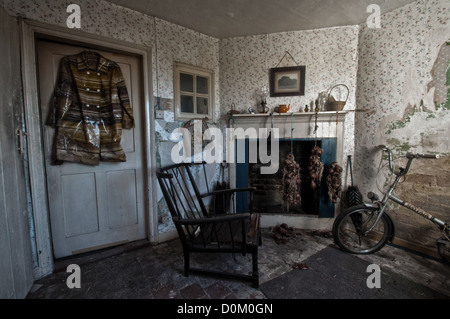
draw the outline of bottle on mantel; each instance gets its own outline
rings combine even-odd
[[[319,100],[316,100],[315,103],[315,110],[313,110],[317,113],[320,111],[319,106]]]

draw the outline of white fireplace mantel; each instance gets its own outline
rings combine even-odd
[[[340,112],[321,112],[317,113],[317,130],[315,133],[316,123],[316,113],[310,112],[276,114],[246,114],[233,115],[230,119],[229,123],[232,128],[241,128],[245,130],[252,128],[257,130],[261,128],[267,128],[267,136],[272,128],[279,129],[279,139],[312,139],[337,138],[336,158],[340,163],[346,160],[343,158],[345,123],[347,112],[343,111]]]
[[[230,126],[234,128],[242,128],[244,129],[253,128],[257,129],[262,128],[279,128],[280,138],[291,138],[292,127],[294,130],[294,138],[315,138],[314,130],[316,125],[316,113],[310,112],[302,112],[300,113],[285,113],[265,114],[241,114],[233,115],[230,119]],[[344,127],[347,112],[344,111],[340,112],[321,112],[317,113],[317,138],[337,138],[341,140],[344,135]]]

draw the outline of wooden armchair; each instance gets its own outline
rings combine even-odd
[[[185,276],[188,277],[190,272],[244,280],[252,282],[254,288],[259,286],[258,263],[258,247],[261,243],[260,223],[258,214],[253,214],[251,210],[254,188],[236,189],[223,189],[216,191],[209,191],[208,187],[206,193],[201,194],[192,170],[200,171],[205,169],[205,163],[202,164],[179,164],[159,169],[156,173],[162,191],[178,233],[184,251],[184,266]],[[190,258],[192,253],[205,253],[252,254],[252,275],[221,272],[213,269],[199,269],[190,267]],[[238,214],[229,212],[223,213],[224,209],[220,209],[220,214],[215,213],[217,205],[211,205],[211,201],[219,200],[227,210],[233,211],[234,206],[230,204],[230,200],[236,192],[247,192],[249,196],[250,209],[248,213]],[[210,205],[207,204],[209,196]],[[212,208],[207,210],[207,206]]]

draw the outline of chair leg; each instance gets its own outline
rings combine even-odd
[[[253,265],[252,278],[252,283],[254,288],[259,288],[259,279],[258,260],[258,248],[259,247],[255,246],[252,252],[252,261]]]
[[[260,229],[258,231],[258,242],[259,246],[262,246],[263,245],[262,240],[262,233]]]
[[[184,275],[185,277],[189,277],[190,261],[190,252],[186,250],[184,252]]]

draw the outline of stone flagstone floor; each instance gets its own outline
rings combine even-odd
[[[102,258],[100,253],[86,259],[90,262],[80,264],[81,270],[81,289],[68,289],[66,281],[70,274],[65,272],[65,264],[76,263],[81,260],[68,260],[58,264],[62,270],[46,278],[36,282],[27,298],[32,299],[267,299],[261,290],[252,288],[250,283],[192,275],[187,278],[183,276],[183,256],[180,242],[176,240],[156,246],[147,245]],[[276,278],[290,271],[307,259],[333,243],[327,233],[307,230],[295,230],[295,237],[285,244],[279,245],[272,238],[269,230],[263,230],[263,245],[259,251],[260,284]],[[410,253],[402,249],[388,246],[375,255],[360,257],[393,271],[442,293],[450,296],[450,267],[432,259]],[[193,266],[199,266],[203,264],[214,263],[216,267],[245,273],[251,270],[251,256],[236,255],[234,259],[231,254],[226,256],[197,254],[193,258]]]

